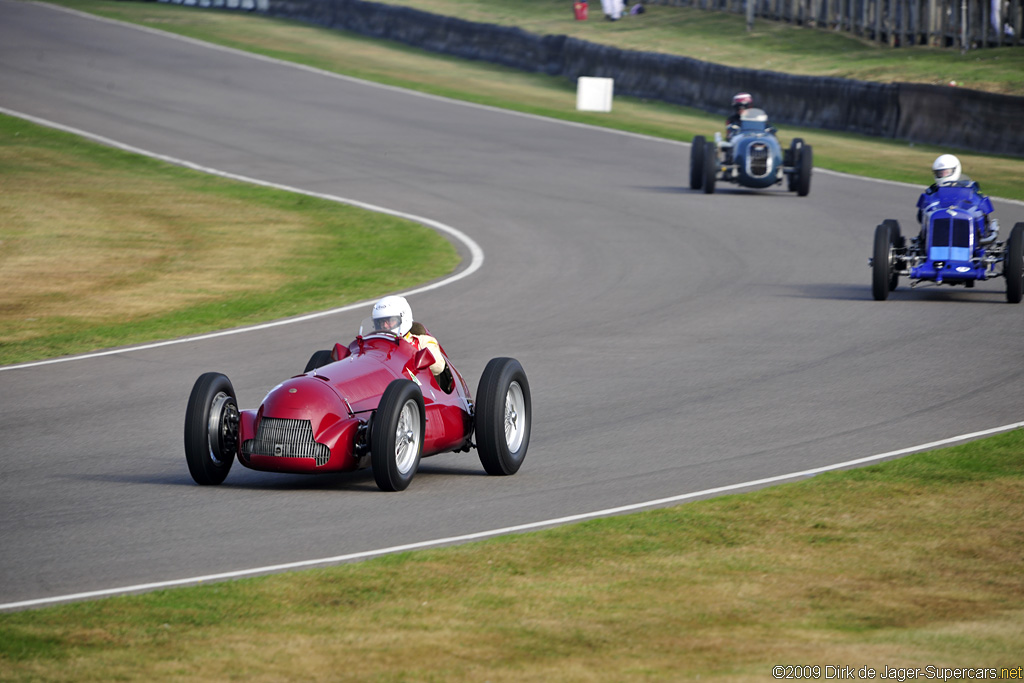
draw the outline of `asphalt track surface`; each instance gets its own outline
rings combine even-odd
[[[868,262],[875,225],[889,217],[911,226],[919,188],[817,172],[806,199],[778,189],[751,193],[725,184],[711,197],[687,190],[688,146],[467,105],[327,75],[38,5],[0,0],[0,107],[219,171],[388,208],[437,221],[468,236],[484,253],[483,265],[455,282],[410,296],[417,318],[427,323],[474,389],[487,359],[516,356],[529,374],[535,404],[532,440],[524,467],[514,477],[488,477],[474,453],[430,457],[407,492],[379,493],[369,471],[317,477],[253,472],[236,464],[222,487],[197,487],[188,474],[182,448],[183,415],[193,381],[205,370],[229,375],[243,407],[255,407],[273,385],[301,371],[311,352],[351,338],[370,304],[287,325],[0,372],[0,602],[5,605],[363,553],[560,519],[804,471],[1017,423],[1024,394],[1020,360],[1024,307],[1006,304],[1002,278],[965,288],[898,289],[886,303],[871,300]],[[1004,236],[1024,215],[1024,204],[996,200]],[[470,265],[471,248],[453,237]]]

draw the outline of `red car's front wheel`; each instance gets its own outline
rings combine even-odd
[[[375,480],[379,488],[384,491],[400,491],[406,489],[416,473],[421,458],[425,428],[425,412],[422,394],[416,384],[408,380],[393,380],[385,389],[371,423],[371,465]]]
[[[222,483],[228,474],[238,449],[239,429],[239,413],[234,389],[229,379],[221,373],[205,373],[198,378],[191,392],[186,413],[184,432],[184,444],[188,468],[193,479],[200,485],[217,485]]]

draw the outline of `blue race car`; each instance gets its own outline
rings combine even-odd
[[[1015,223],[1006,242],[998,242],[998,221],[986,221],[986,215],[992,211],[989,198],[979,193],[975,182],[966,182],[936,187],[925,194],[927,201],[921,208],[921,232],[909,239],[902,235],[897,220],[884,220],[875,230],[873,256],[869,261],[872,268],[872,292],[875,300],[884,300],[896,289],[900,275],[911,279],[911,287],[926,283],[972,288],[976,281],[1005,276],[1007,301],[1015,304],[1021,301],[1024,290],[1024,222]]]
[[[690,159],[690,188],[712,194],[718,179],[751,188],[766,188],[787,181],[787,188],[801,196],[809,194],[814,151],[799,138],[793,139],[789,148],[784,150],[776,137],[774,128],[769,126],[767,114],[761,109],[751,108],[742,113],[739,124],[730,127],[730,136],[726,141],[716,132],[714,142],[706,141],[705,136],[695,136],[692,143]]]

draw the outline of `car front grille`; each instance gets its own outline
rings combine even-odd
[[[932,242],[933,246],[971,247],[971,224],[969,220],[961,219],[936,218],[933,224],[933,233]]]
[[[317,467],[326,465],[330,457],[330,448],[314,440],[310,421],[263,417],[259,423],[255,439],[246,440],[243,445],[243,454],[248,456],[255,455],[274,457],[314,459]]]
[[[753,143],[748,150],[748,169],[751,176],[758,177],[763,177],[768,173],[769,159],[770,154],[768,146],[762,143]]]

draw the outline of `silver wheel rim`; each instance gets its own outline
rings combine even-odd
[[[404,476],[409,473],[415,463],[419,452],[420,430],[420,417],[417,403],[413,400],[409,400],[404,405],[400,413],[396,429],[395,452],[395,464],[398,472]]]
[[[525,429],[525,400],[522,388],[518,382],[512,382],[509,386],[505,397],[504,430],[506,443],[510,452],[514,453],[518,451],[523,441]]]
[[[221,459],[221,447],[234,436],[237,425],[232,423],[232,417],[237,414],[237,410],[234,406],[232,397],[224,392],[218,392],[214,397],[211,403],[208,425],[208,453],[213,464],[219,467],[224,465],[225,461]]]

